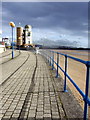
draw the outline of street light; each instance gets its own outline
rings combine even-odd
[[[12,30],[12,60],[14,57],[14,52],[13,39],[13,29],[15,26],[14,22],[10,22],[9,25],[11,26]]]
[[[23,38],[19,37],[17,38],[20,40]],[[20,43],[19,45],[19,54],[20,52]]]

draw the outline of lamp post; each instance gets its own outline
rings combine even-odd
[[[12,30],[12,60],[14,57],[14,52],[13,39],[13,29],[15,26],[14,22],[10,22],[9,25],[11,26]]]
[[[19,54],[20,52],[20,43],[19,45]],[[19,40],[21,40],[21,37],[18,37]]]

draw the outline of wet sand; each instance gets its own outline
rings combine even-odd
[[[86,67],[85,65],[81,63],[76,61],[69,58],[68,61],[68,73],[70,76],[79,87],[83,92],[85,92],[86,78]],[[89,55],[88,51],[84,51],[70,50],[53,50],[56,51],[60,52],[66,54],[67,54],[71,56],[79,58],[85,60],[89,60],[89,56],[87,55]],[[82,107],[83,108],[84,108],[84,104],[82,96],[78,93],[76,89],[68,79],[67,80],[67,84],[68,86],[71,90],[78,101]],[[59,57],[59,60],[60,58],[59,63],[64,70],[64,58],[61,54]],[[64,78],[64,74],[59,70],[59,72],[62,77],[63,78]],[[56,61],[56,56],[54,58]]]

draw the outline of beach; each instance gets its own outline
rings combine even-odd
[[[73,60],[69,58],[68,59],[68,67],[67,72],[69,75],[74,81],[83,92],[85,92],[86,78],[86,66],[83,64],[77,61]],[[83,51],[79,50],[81,51],[77,50],[53,50],[55,51],[70,55],[71,56],[84,60],[87,60],[85,61],[89,60],[89,52],[87,51],[81,50]],[[80,104],[82,108],[84,108],[84,104],[83,99],[82,97],[76,89],[68,79],[67,80],[67,84],[70,89]],[[64,67],[65,57],[61,55],[59,57],[59,64],[64,70]],[[64,75],[61,71],[60,69],[59,72],[62,78],[64,79]],[[56,56],[54,58],[56,61]]]

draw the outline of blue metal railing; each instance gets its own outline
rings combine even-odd
[[[81,59],[70,56],[69,55],[58,52],[46,50],[41,50],[40,52],[48,61],[52,67],[52,71],[54,69],[54,65],[55,63],[57,67],[56,68],[56,77],[60,76],[59,75],[59,71],[58,73],[59,69],[64,73],[64,92],[68,91],[67,90],[67,82],[66,78],[68,78],[73,85],[77,90],[83,98],[84,102],[84,120],[87,120],[88,116],[87,118],[87,110],[89,105],[90,107],[90,99],[88,95],[89,93],[89,86],[90,88],[89,84],[90,80],[89,82],[89,74],[90,70],[89,72],[90,65],[90,61],[85,61]],[[72,59],[81,63],[85,64],[87,69],[86,74],[86,84],[85,93],[81,90],[71,77],[68,75],[67,70],[67,62],[68,58]],[[61,55],[65,57],[65,69],[63,70],[59,64],[59,57],[60,59],[59,55]],[[55,62],[54,57],[56,53],[57,57],[57,59]]]

